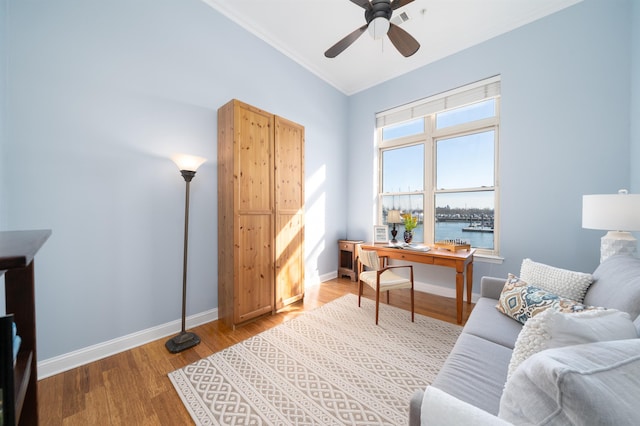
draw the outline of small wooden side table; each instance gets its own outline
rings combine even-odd
[[[357,280],[357,264],[356,260],[357,256],[356,250],[356,246],[364,242],[361,240],[338,240],[339,257],[338,272],[338,277],[349,276],[352,282]]]

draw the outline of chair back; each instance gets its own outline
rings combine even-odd
[[[379,257],[376,251],[370,250],[364,250],[358,245],[358,253],[359,259],[362,264],[368,268],[372,270],[380,270],[380,262]]]

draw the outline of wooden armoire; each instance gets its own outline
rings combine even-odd
[[[237,100],[232,100],[218,110],[218,285],[219,317],[230,328],[267,313],[272,313],[304,297],[304,127],[295,123]]]

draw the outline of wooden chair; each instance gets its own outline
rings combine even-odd
[[[411,321],[414,322],[414,288],[413,269],[412,265],[407,265],[389,266],[379,257],[376,251],[370,250],[363,250],[358,245],[358,305],[360,308],[364,282],[376,291],[376,325],[378,324],[379,310],[379,301],[381,292],[387,292],[387,304],[389,304],[389,291],[396,289],[410,288],[411,296]],[[394,273],[393,269],[408,268],[410,272],[410,277],[406,278]]]

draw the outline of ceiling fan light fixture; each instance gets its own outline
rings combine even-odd
[[[384,17],[377,17],[370,22],[368,26],[368,31],[370,35],[373,39],[377,40],[383,37],[388,33],[390,26],[389,20]]]
[[[387,35],[390,41],[394,46],[404,57],[408,57],[414,54],[419,49],[420,45],[411,35],[394,23],[390,22],[394,11],[403,7],[413,2],[415,0],[349,0],[364,9],[364,16],[366,23],[344,37],[327,50],[324,54],[326,58],[334,58],[355,42],[367,29],[373,39],[379,39]],[[400,12],[403,19],[402,15],[407,13]]]

